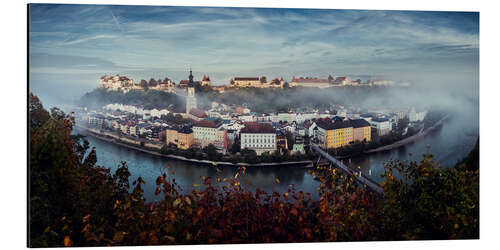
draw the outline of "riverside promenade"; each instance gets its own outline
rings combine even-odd
[[[365,151],[364,153],[369,154],[378,152],[389,151],[396,148],[400,147],[415,141],[422,138],[442,124],[448,117],[450,115],[446,115],[437,122],[432,126],[430,128],[422,129],[414,135],[396,142],[388,145],[383,146],[373,149]]]

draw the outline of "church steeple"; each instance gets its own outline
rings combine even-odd
[[[192,71],[190,67],[189,83],[194,83],[193,78]]]

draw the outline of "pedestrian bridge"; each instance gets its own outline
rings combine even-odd
[[[367,187],[378,194],[382,194],[383,193],[383,189],[379,184],[372,180],[363,176],[355,171],[349,168],[344,164],[323,150],[317,145],[316,144],[312,144],[312,148],[336,167],[340,169],[345,173],[354,177],[356,182],[357,183],[363,186]]]

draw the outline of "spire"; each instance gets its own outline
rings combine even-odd
[[[189,81],[189,83],[193,83],[193,79],[192,70],[190,67]]]

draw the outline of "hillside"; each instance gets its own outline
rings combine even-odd
[[[83,95],[78,102],[79,105],[94,108],[99,108],[107,104],[113,103],[117,103],[131,105],[142,106],[147,109],[157,108],[158,109],[170,109],[176,112],[185,112],[185,98],[176,94],[164,92],[163,91],[151,90],[146,91],[134,90],[124,93],[120,91],[110,91],[101,88],[97,88]]]

